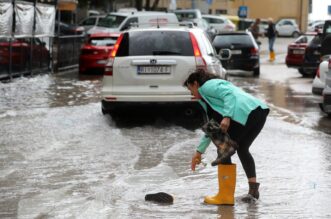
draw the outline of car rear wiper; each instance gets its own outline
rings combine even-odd
[[[181,55],[181,53],[180,52],[172,51],[153,51],[153,55]]]

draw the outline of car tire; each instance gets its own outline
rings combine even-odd
[[[294,38],[298,38],[300,35],[300,33],[296,31],[294,33],[293,31],[292,37]]]
[[[298,70],[300,74],[305,75],[305,72],[303,68],[299,68]]]
[[[308,77],[309,75],[310,74],[306,72],[303,68],[299,68],[298,70],[300,74],[304,77]]]
[[[253,71],[253,76],[255,77],[259,77],[260,73],[260,67],[256,67],[258,68],[254,68]]]
[[[102,114],[104,115],[108,114],[108,111],[106,110],[102,107],[101,108]]]

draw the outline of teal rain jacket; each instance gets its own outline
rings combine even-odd
[[[263,109],[268,109],[267,105],[258,99],[247,93],[238,87],[234,86],[231,82],[220,79],[211,79],[204,83],[198,90],[203,99],[208,103],[211,108],[219,113],[224,117],[228,117],[237,122],[243,125],[245,125],[247,121],[249,114],[259,106]],[[205,135],[201,138],[199,146],[198,145],[197,149],[200,153],[204,153],[206,149],[210,144],[211,140],[208,136]],[[199,102],[207,113],[207,105],[201,99]]]

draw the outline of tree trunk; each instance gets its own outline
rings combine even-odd
[[[150,0],[146,0],[145,6],[145,10],[148,11],[150,11]]]
[[[142,0],[135,0],[137,10],[140,11],[142,10],[142,2],[143,4]]]
[[[151,10],[154,11],[157,9],[159,2],[159,0],[154,0],[154,2],[152,6]]]

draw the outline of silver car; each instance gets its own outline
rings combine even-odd
[[[105,67],[102,90],[102,112],[111,114],[115,111],[123,109],[135,109],[140,106],[146,106],[151,105],[156,106],[163,105],[174,106],[183,105],[194,108],[199,106],[197,100],[193,98],[188,90],[183,87],[183,83],[190,73],[197,69],[202,68],[225,79],[225,72],[205,32],[199,28],[193,27],[153,27],[151,28],[141,28],[131,29],[122,33],[115,45],[111,55]]]

